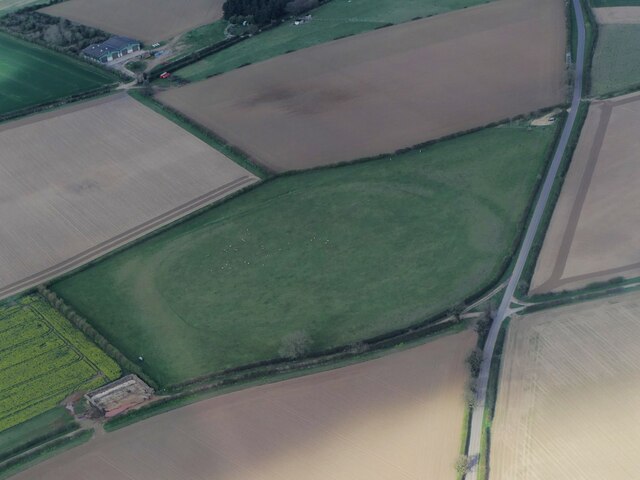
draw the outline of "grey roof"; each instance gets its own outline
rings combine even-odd
[[[99,58],[108,53],[121,50],[133,44],[141,44],[137,40],[121,36],[114,36],[101,43],[91,45],[82,50],[82,53],[93,58]]]

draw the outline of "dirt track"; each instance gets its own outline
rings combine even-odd
[[[504,0],[372,32],[299,51],[177,89],[162,92],[158,98],[212,130],[270,169],[278,171],[307,168],[381,154],[562,102],[565,97],[565,29],[564,2],[560,0]]]
[[[0,214],[4,225],[0,232],[0,298],[9,296],[81,265],[192,211],[257,181],[255,177],[204,143],[126,95],[117,95],[0,126],[0,142],[3,146],[0,158]]]
[[[640,294],[635,293],[610,299],[568,306],[515,319],[510,328],[503,358],[498,399],[491,437],[491,480],[538,480],[542,479],[623,480],[638,478],[637,447],[640,442],[640,417],[637,412],[640,396],[640,345],[637,340],[640,335]]]
[[[634,94],[592,104],[541,251],[532,280],[531,293],[538,293],[583,287],[590,283],[620,276],[631,277],[640,275],[640,234],[636,227],[640,221],[640,195],[637,188],[637,180],[640,175],[637,153],[640,146],[640,139],[636,133],[640,122],[640,95]]]
[[[456,479],[454,463],[458,453],[464,408],[463,393],[467,372],[464,359],[475,343],[475,334],[468,332],[440,338],[422,346],[369,362],[271,385],[253,388],[207,400],[161,415],[96,439],[88,444],[55,457],[16,476],[14,480],[77,480],[89,478],[95,480],[277,480],[288,479],[323,480],[371,480]]]
[[[171,38],[177,35],[222,18],[222,5],[225,0],[164,0],[160,3],[156,0],[69,0],[40,10],[50,15],[66,18],[75,22],[101,29],[110,33],[131,37],[150,44]]]

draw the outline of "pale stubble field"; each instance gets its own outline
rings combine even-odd
[[[543,479],[566,480],[626,480],[638,477],[637,447],[640,443],[640,341],[640,293],[634,293],[615,298],[601,300],[544,311],[513,320],[507,337],[499,385],[499,391],[491,438],[491,478],[495,480],[539,480]]]
[[[205,143],[127,95],[117,95],[0,125],[0,204],[0,298],[11,295],[76,267],[188,213],[224,197],[255,182],[257,178]]]

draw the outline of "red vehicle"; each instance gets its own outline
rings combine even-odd
[[[159,78],[164,79],[169,78],[171,75],[171,73],[167,72],[163,72],[165,73],[160,74]]]

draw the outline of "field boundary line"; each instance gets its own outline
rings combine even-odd
[[[144,222],[95,246],[39,272],[0,288],[0,300],[16,294],[84,265],[88,262],[127,244],[131,241],[150,233],[160,226],[167,224],[218,199],[223,195],[253,182],[253,177],[245,175],[198,197],[180,206],[174,208],[162,214]]]

